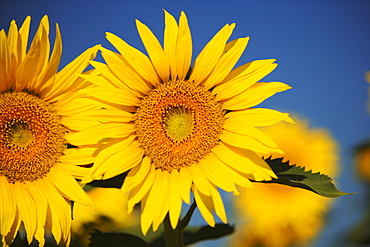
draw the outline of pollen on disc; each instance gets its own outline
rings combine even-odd
[[[166,170],[170,172],[173,168],[178,170],[196,163],[205,156],[211,152],[212,148],[218,144],[224,121],[224,117],[225,113],[222,108],[222,103],[216,101],[209,91],[188,81],[171,81],[166,83],[161,84],[142,99],[135,115],[135,125],[137,138],[146,155],[150,157],[153,163],[157,169]]]
[[[5,176],[10,183],[32,181],[45,177],[53,166],[55,165],[62,154],[65,147],[65,129],[60,122],[59,118],[53,106],[49,103],[35,95],[27,92],[6,92],[0,94],[0,175]]]

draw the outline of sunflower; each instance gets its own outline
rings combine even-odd
[[[71,200],[88,205],[92,203],[75,179],[84,177],[87,169],[75,165],[92,163],[93,159],[86,153],[90,149],[66,149],[65,132],[76,132],[83,126],[74,121],[74,114],[93,107],[75,104],[74,99],[78,97],[77,90],[85,87],[86,82],[77,76],[88,66],[88,62],[95,57],[99,47],[90,48],[57,73],[62,50],[61,36],[58,25],[56,25],[56,36],[53,51],[50,56],[49,29],[49,18],[45,15],[42,19],[31,45],[27,48],[31,17],[27,17],[19,30],[14,20],[11,24],[7,35],[4,30],[0,31],[0,160],[0,192],[2,196],[0,204],[0,228],[1,242],[7,246],[11,243],[21,226],[26,230],[28,243],[32,242],[34,236],[40,246],[44,245],[45,226],[49,228],[57,243],[62,241],[68,245],[70,238],[71,212]]]
[[[191,70],[192,50],[192,39],[186,15],[182,12],[178,23],[172,15],[165,11],[164,49],[148,27],[139,21],[136,21],[138,31],[149,57],[133,47],[112,33],[106,33],[107,40],[121,53],[116,53],[104,48],[100,49],[106,64],[95,61],[91,62],[99,75],[87,75],[82,77],[98,86],[83,91],[86,95],[85,102],[105,107],[100,116],[101,124],[66,138],[78,145],[103,144],[96,152],[97,156],[94,165],[82,182],[88,182],[95,179],[107,179],[127,171],[129,172],[122,187],[122,192],[129,192],[128,211],[132,211],[135,204],[141,203],[141,228],[145,235],[152,224],[154,232],[168,213],[172,227],[176,227],[179,219],[183,201],[189,205],[191,199],[190,190],[202,215],[210,227],[215,225],[213,210],[223,222],[227,222],[224,206],[218,189],[239,194],[236,186],[251,187],[251,180],[268,180],[275,176],[271,169],[255,152],[267,154],[274,152],[281,152],[277,145],[255,127],[273,124],[283,120],[293,122],[288,114],[269,109],[252,107],[278,92],[284,91],[292,87],[280,82],[257,82],[276,68],[275,59],[253,61],[232,70],[248,44],[249,37],[239,38],[227,43],[236,24],[225,25],[209,42],[198,56]]]
[[[245,189],[240,197],[234,199],[235,213],[240,222],[238,226],[238,233],[232,239],[232,246],[297,246],[305,246],[316,237],[324,225],[325,215],[330,208],[332,200],[324,197],[319,196],[309,191],[277,184],[264,184],[256,183],[253,189]],[[275,141],[284,152],[284,156],[275,154],[273,158],[283,157],[283,160],[299,166],[305,166],[306,170],[319,171],[332,177],[337,175],[338,171],[338,157],[337,144],[326,129],[314,128],[309,128],[308,123],[295,117],[296,125],[282,123],[262,129],[274,141]]]

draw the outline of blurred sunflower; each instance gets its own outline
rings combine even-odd
[[[275,176],[271,169],[255,152],[266,154],[273,152],[281,152],[277,145],[255,127],[270,125],[283,120],[293,122],[288,114],[269,109],[259,108],[251,108],[274,94],[292,88],[282,82],[257,82],[276,68],[275,59],[253,61],[232,70],[246,47],[250,38],[239,38],[227,43],[236,24],[225,25],[209,42],[195,60],[194,67],[190,69],[192,57],[192,39],[186,15],[182,12],[178,24],[173,16],[165,12],[164,48],[146,25],[137,20],[136,23],[139,34],[149,55],[148,57],[112,33],[107,33],[107,39],[121,54],[102,48],[102,54],[107,64],[96,62],[90,62],[101,75],[87,75],[83,77],[98,86],[83,91],[90,96],[85,99],[93,104],[105,106],[102,115],[97,117],[104,119],[102,124],[66,138],[78,145],[94,144],[99,141],[106,144],[98,150],[95,164],[83,182],[88,182],[95,179],[107,179],[130,170],[122,188],[122,192],[129,192],[128,207],[129,213],[135,204],[142,202],[141,225],[144,235],[152,224],[154,232],[168,213],[172,227],[176,227],[179,219],[183,201],[190,204],[190,191],[192,191],[199,210],[208,224],[214,226],[213,210],[223,222],[227,221],[224,206],[218,188],[238,195],[236,185],[251,187],[250,179],[259,180],[268,180]]]
[[[332,200],[315,194],[309,191],[277,184],[265,184],[255,183],[254,189],[245,189],[240,197],[234,199],[235,211],[236,216],[240,221],[242,225],[238,225],[238,232],[231,240],[233,246],[293,246],[306,244],[314,238],[322,228],[325,220],[325,214],[330,208]],[[332,177],[336,176],[338,172],[338,152],[336,143],[327,130],[318,128],[310,129],[306,121],[294,118],[297,124],[293,125],[282,123],[269,127],[264,128],[263,132],[267,134],[284,151],[284,155],[274,154],[273,158],[283,157],[284,162],[289,160],[291,164],[295,164],[298,166],[305,166],[306,170],[319,171]]]
[[[84,80],[78,77],[88,65],[89,61],[95,57],[99,47],[90,48],[57,73],[62,50],[61,36],[58,25],[56,25],[56,36],[53,51],[50,57],[49,28],[48,17],[44,15],[29,49],[27,49],[30,24],[31,17],[27,17],[19,30],[14,20],[11,24],[7,35],[4,30],[0,31],[0,183],[1,200],[0,205],[0,228],[1,242],[6,245],[10,245],[22,224],[26,232],[28,243],[32,242],[34,236],[40,246],[44,245],[45,226],[50,229],[57,243],[62,241],[68,245],[70,238],[71,212],[70,200],[87,205],[92,203],[75,179],[84,176],[87,169],[75,165],[92,163],[93,159],[87,155],[88,150],[66,149],[65,133],[69,131],[74,133],[84,126],[73,120],[75,114],[91,107],[75,104],[72,100],[78,96],[77,91],[85,86]]]
[[[368,139],[356,147],[354,151],[355,156],[354,165],[356,170],[357,176],[363,180],[365,182],[369,183],[370,181],[370,140]],[[370,86],[368,89],[368,108],[370,114]],[[369,71],[365,74],[365,78],[368,83],[370,83],[370,71]]]
[[[101,188],[97,187],[90,190],[87,193],[94,204],[95,208],[85,206],[81,204],[75,204],[73,209],[74,211],[74,218],[72,222],[72,227],[73,239],[72,243],[76,243],[76,246],[88,246],[91,230],[96,229],[105,232],[114,232],[121,231],[130,227],[138,227],[137,218],[136,214],[127,214],[127,195],[123,196],[120,190],[116,188]]]
[[[367,141],[367,142],[359,146],[355,149],[355,158],[354,162],[356,174],[357,176],[367,183],[370,183],[370,141]]]

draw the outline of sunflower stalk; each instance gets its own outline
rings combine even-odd
[[[183,228],[179,223],[175,229],[172,228],[169,217],[169,214],[166,215],[164,222],[165,235],[166,247],[183,247]]]
[[[194,211],[195,211],[196,205],[195,201],[194,201],[188,211],[184,218],[180,221],[175,229],[172,228],[169,217],[168,213],[164,221],[165,236],[166,244],[167,247],[182,247],[184,246],[183,241],[183,232],[186,227],[190,221]]]

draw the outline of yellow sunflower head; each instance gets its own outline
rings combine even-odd
[[[325,214],[330,208],[332,200],[315,194],[309,191],[277,184],[264,184],[256,183],[254,188],[243,190],[241,197],[234,199],[235,213],[240,222],[238,226],[238,232],[232,239],[232,246],[292,246],[306,244],[315,238],[324,225],[325,219]],[[285,161],[289,160],[290,164],[300,166],[305,166],[306,170],[319,171],[334,178],[338,173],[338,148],[336,142],[325,129],[313,128],[309,128],[306,121],[295,118],[297,125],[291,125],[284,123],[279,123],[270,127],[263,128],[264,132],[275,141],[284,152],[284,155],[273,155],[273,158],[283,157]]]
[[[249,38],[239,38],[228,42],[235,26],[227,24],[212,38],[197,57],[192,67],[192,39],[186,15],[182,12],[178,21],[164,10],[165,18],[164,41],[163,47],[148,27],[136,20],[137,29],[148,54],[147,56],[112,33],[105,35],[119,53],[102,48],[102,55],[107,63],[91,62],[99,74],[82,76],[93,83],[98,87],[83,90],[88,96],[85,100],[105,108],[97,117],[102,123],[78,134],[67,135],[67,139],[82,145],[100,143],[105,144],[96,151],[97,156],[93,168],[83,181],[87,182],[96,179],[107,179],[130,170],[122,188],[122,192],[129,192],[128,207],[130,212],[134,205],[140,202],[142,207],[141,220],[142,231],[146,234],[151,224],[156,231],[168,212],[173,229],[177,226],[183,201],[190,204],[190,190],[202,215],[209,225],[215,225],[213,210],[223,222],[227,221],[225,211],[218,189],[239,194],[236,186],[251,187],[250,179],[259,180],[268,180],[275,176],[271,169],[255,152],[266,154],[281,152],[274,142],[256,127],[269,125],[282,121],[293,122],[288,114],[269,109],[259,108],[252,108],[274,94],[291,88],[282,82],[258,82],[276,68],[275,59],[253,61],[233,69],[247,45]],[[93,135],[93,139],[84,138]]]
[[[86,82],[77,76],[88,66],[88,62],[95,57],[98,47],[90,48],[69,64],[64,69],[57,73],[62,50],[61,36],[58,25],[56,25],[56,36],[52,54],[49,39],[49,22],[46,15],[42,20],[29,48],[28,43],[30,23],[31,18],[27,17],[19,30],[15,21],[11,22],[8,34],[4,30],[0,30],[0,194],[4,203],[0,203],[0,228],[1,242],[6,245],[11,244],[22,222],[27,234],[27,239],[30,244],[34,236],[42,247],[44,244],[44,229],[45,225],[49,227],[57,243],[61,242],[69,243],[70,235],[71,214],[70,201],[74,201],[86,204],[92,204],[74,178],[81,178],[86,173],[85,169],[74,165],[93,163],[93,159],[86,154],[86,150],[71,149],[66,151],[65,133],[70,132],[76,132],[82,127],[74,116],[86,108],[93,108],[84,105],[80,106],[72,101],[78,97],[78,90],[86,87]]]

